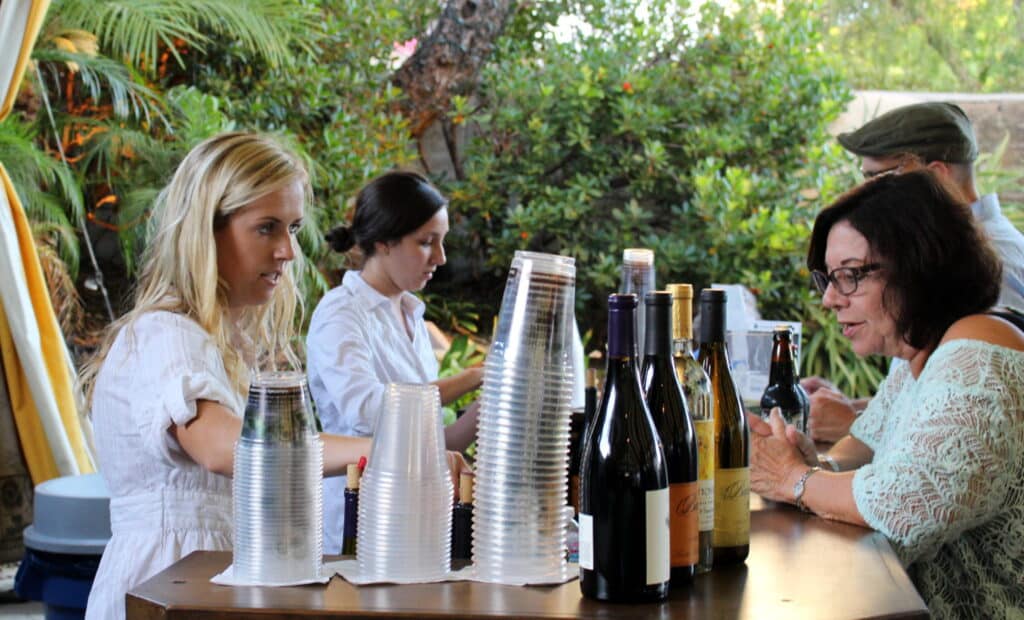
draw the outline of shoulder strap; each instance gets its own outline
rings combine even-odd
[[[1024,331],[1024,313],[1007,306],[1002,306],[991,310],[987,313],[989,314],[1006,320],[1013,324],[1018,330]]]

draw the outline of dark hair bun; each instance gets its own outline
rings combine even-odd
[[[356,243],[353,231],[347,227],[341,226],[331,230],[325,235],[325,239],[333,250],[342,253],[348,252]]]

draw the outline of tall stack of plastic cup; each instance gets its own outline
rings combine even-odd
[[[473,557],[478,579],[509,584],[566,579],[568,570],[566,556],[567,513],[565,503],[568,484],[569,437],[573,383],[572,341],[575,288],[575,259],[556,255],[516,251],[508,277],[499,314],[496,334],[486,360],[478,430],[473,525],[474,536]]]
[[[439,390],[435,385],[390,384],[387,389],[384,408],[375,431],[370,457],[361,479],[356,555],[361,578],[383,581],[416,581],[442,578],[450,571],[452,508],[454,491],[446,456]]]
[[[656,290],[656,280],[653,250],[641,248],[628,248],[623,251],[623,260],[621,274],[620,294],[636,294],[638,298],[638,305],[635,320],[635,339],[636,358],[641,360],[645,339],[645,320],[646,314],[644,300],[647,292]]]
[[[233,575],[236,579],[259,583],[283,583],[320,579],[322,566],[322,495],[323,445],[318,433],[304,374],[295,372],[273,372],[254,376],[250,387],[241,436],[235,446],[233,487],[234,515]]]

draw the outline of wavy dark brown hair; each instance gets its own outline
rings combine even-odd
[[[853,188],[821,212],[815,220],[807,260],[809,269],[826,271],[825,257],[828,234],[835,224],[845,221],[865,237],[869,245],[869,261],[882,264],[885,283],[883,305],[894,318],[897,329],[907,343],[919,350],[936,346],[950,326],[960,318],[989,310],[997,302],[1002,276],[1002,264],[983,231],[976,224],[970,208],[929,171],[916,171],[904,174],[880,176]]]

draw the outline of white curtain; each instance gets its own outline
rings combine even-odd
[[[0,314],[0,348],[13,416],[23,454],[34,484],[59,476],[92,472],[94,467],[85,442],[74,399],[71,361],[55,316],[27,218],[14,187],[0,162]],[[30,55],[50,0],[1,0],[0,5],[0,123],[9,114],[28,64]]]

